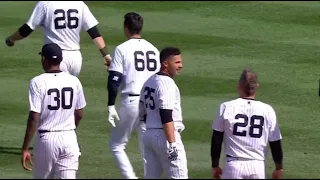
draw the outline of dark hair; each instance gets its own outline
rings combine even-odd
[[[56,66],[58,65],[63,61],[61,60],[48,60],[47,59],[48,65],[52,66]]]
[[[168,59],[171,56],[180,55],[181,53],[180,49],[175,47],[167,47],[163,49],[160,53],[160,61],[161,63]]]
[[[245,95],[250,96],[254,94],[256,90],[257,86],[257,74],[255,73],[251,70],[247,68],[242,71],[240,78],[239,83],[243,85],[243,88]]]
[[[134,12],[130,12],[126,14],[125,13],[124,20],[125,18],[124,22],[124,26],[127,27],[127,28],[131,35],[135,34],[139,34],[141,32],[143,25],[143,18],[138,14]]]

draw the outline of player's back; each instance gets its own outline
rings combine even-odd
[[[79,98],[80,91],[82,91],[82,86],[78,78],[69,74],[64,72],[58,73],[44,73],[34,78],[32,81],[35,81],[41,93],[40,94],[42,101],[41,112],[41,116],[40,121],[38,127],[39,130],[52,130],[50,131],[59,130],[70,130],[75,129],[75,119],[74,114]]]
[[[145,39],[130,39],[125,42],[121,44],[117,47],[119,49],[124,60],[123,65],[123,74],[122,89],[122,93],[135,94],[139,94],[141,89],[143,85],[149,77],[156,73],[160,70],[160,66],[159,53],[158,49]]]
[[[92,15],[86,4],[82,1],[39,1],[40,5],[43,7],[44,15],[44,20],[41,25],[44,31],[44,44],[52,43],[56,43],[64,50],[80,50],[80,33],[82,29],[88,30],[88,24],[93,23],[96,25],[97,23],[96,19],[91,17]],[[93,22],[87,22],[91,20]]]
[[[182,116],[180,97],[180,92],[177,86],[172,78],[167,75],[162,74],[158,73],[149,78],[145,83],[141,91],[141,96],[145,105],[146,109],[146,128],[162,128],[162,124],[160,114],[160,109],[172,109],[172,115],[174,123],[175,129],[179,130],[183,130],[184,126]]]
[[[265,160],[267,153],[268,148],[268,144],[270,137],[270,130],[274,127],[276,123],[275,112],[271,106],[260,101],[251,100],[251,99],[238,98],[224,103],[220,106],[224,106],[223,110],[222,117],[224,121],[225,137],[225,146],[227,155],[235,157],[240,157],[250,159]]]

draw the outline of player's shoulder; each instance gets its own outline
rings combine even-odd
[[[262,109],[266,109],[264,110],[270,112],[275,112],[273,107],[269,104],[261,101],[256,101],[257,106]]]
[[[143,41],[145,47],[149,49],[154,49],[152,50],[158,53],[159,53],[159,51],[157,47],[156,47],[151,43],[145,39],[141,39],[141,41]]]
[[[165,74],[159,73],[158,73],[154,75],[155,80],[158,82],[159,82],[159,86],[165,86],[169,88],[175,88],[176,86],[175,81],[169,76]]]

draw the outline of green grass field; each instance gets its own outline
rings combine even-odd
[[[318,85],[320,62],[320,2],[88,2],[88,6],[100,22],[99,27],[108,45],[109,49],[113,51],[116,46],[126,40],[122,32],[123,15],[130,11],[139,12],[145,19],[143,37],[161,49],[166,46],[176,46],[182,49],[184,67],[176,82],[181,90],[183,114],[186,129],[182,134],[187,153],[190,178],[211,178],[210,150],[211,126],[215,112],[220,102],[237,97],[236,87],[239,76],[243,68],[249,67],[258,73],[260,82],[257,99],[272,105],[276,111],[283,137],[285,178],[320,178],[319,133],[319,108]],[[42,72],[39,54],[42,44],[42,31],[39,29],[26,39],[19,42],[12,48],[8,48],[3,42],[6,37],[21,26],[28,18],[36,2],[24,2],[0,2],[0,34],[3,41],[0,46],[0,114],[1,118],[0,129],[0,178],[32,178],[32,173],[24,171],[20,164],[20,150],[25,132],[28,109],[28,90],[29,80]],[[108,147],[109,133],[110,126],[107,122],[107,73],[103,66],[103,59],[88,35],[84,31],[81,43],[83,59],[83,65],[80,79],[83,84],[88,104],[83,119],[77,132],[83,153],[80,161],[79,178],[121,178],[120,173],[116,166]],[[128,145],[127,151],[138,175],[142,179],[143,171],[135,133]],[[271,174],[274,166],[269,153],[268,162],[268,178]]]

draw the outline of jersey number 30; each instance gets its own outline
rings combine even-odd
[[[157,63],[156,59],[151,58],[150,55],[156,56],[155,55],[157,54],[153,51],[147,51],[145,55],[142,51],[135,51],[134,53],[135,69],[138,71],[144,71],[146,67],[148,71],[153,71],[157,70]],[[138,57],[139,54],[141,58]],[[145,61],[144,59],[146,59],[146,63]]]
[[[62,9],[57,9],[54,11],[54,15],[56,16],[54,20],[55,29],[65,29],[67,26],[70,29],[74,29],[78,27],[79,23],[79,21],[78,17],[72,16],[71,17],[72,13],[74,13],[78,14],[78,10],[76,9],[70,9],[66,12]],[[57,17],[58,16],[60,17]]]
[[[260,138],[262,135],[264,123],[264,118],[263,116],[253,115],[250,119],[249,136],[253,138]],[[247,127],[249,123],[249,119],[247,115],[241,114],[237,114],[235,117],[235,119],[244,119],[244,122],[238,122],[234,124],[233,133],[233,135],[238,136],[245,136],[247,135],[247,131],[243,131],[239,132],[238,129],[238,127],[243,127],[243,128]],[[257,119],[259,123],[255,124],[255,122]],[[255,129],[257,130],[255,134]]]
[[[70,87],[64,87],[66,88],[62,88],[61,92],[56,88],[50,89],[47,91],[47,95],[52,96],[55,103],[55,105],[48,105],[48,109],[51,110],[59,110],[61,106],[64,109],[71,109],[73,104],[73,97],[74,93],[72,88]],[[66,94],[67,92],[70,93],[70,98],[68,104],[66,102]]]

